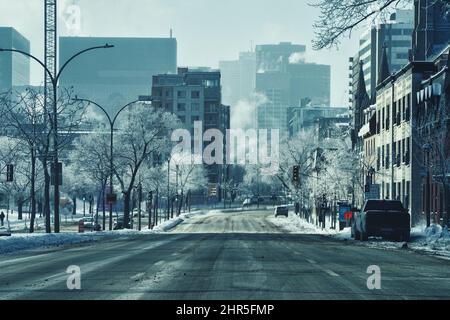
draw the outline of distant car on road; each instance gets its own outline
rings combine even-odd
[[[4,227],[0,227],[0,237],[7,237],[11,236],[11,232],[8,228]]]
[[[288,217],[289,213],[289,208],[285,206],[280,206],[276,207],[274,212],[275,216],[275,217],[282,216]]]
[[[89,219],[84,219],[84,229],[87,230],[96,231],[100,231],[102,230],[102,226],[98,223],[95,222],[95,219],[91,218]]]
[[[410,241],[410,216],[407,210],[405,209],[400,201],[390,200],[368,200],[365,204],[361,211],[356,213],[353,218],[352,225],[352,234],[354,238],[363,241],[367,241],[369,237],[380,237],[400,241]]]

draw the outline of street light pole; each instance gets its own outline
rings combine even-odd
[[[127,104],[120,109],[116,114],[114,118],[111,118],[109,114],[104,107],[97,103],[87,99],[80,99],[76,97],[74,100],[76,101],[85,102],[93,105],[99,108],[105,115],[109,123],[110,127],[110,182],[109,207],[110,211],[109,220],[109,229],[111,232],[112,228],[113,204],[114,191],[113,182],[114,169],[113,167],[114,155],[113,151],[114,147],[114,127],[120,114],[129,107],[134,104],[145,100],[136,100]]]
[[[27,56],[40,64],[48,75],[51,81],[53,92],[53,122],[52,126],[53,132],[53,160],[54,194],[54,213],[55,233],[60,233],[59,205],[60,201],[59,196],[59,185],[60,183],[58,166],[59,164],[58,151],[59,145],[58,140],[57,97],[57,91],[59,80],[63,72],[72,61],[79,56],[89,51],[100,49],[106,49],[113,48],[113,45],[105,44],[107,45],[88,48],[75,54],[64,63],[57,74],[52,73],[49,69],[46,64],[34,56],[21,50],[0,48],[0,52],[15,52]]]

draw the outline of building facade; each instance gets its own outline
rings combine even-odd
[[[355,56],[349,58],[349,103],[352,109],[355,110],[357,102],[355,98],[360,79],[360,66],[362,62],[364,79],[367,93],[370,99],[374,98],[376,94],[376,87],[378,83],[378,75],[380,68],[383,52],[383,48],[386,48],[387,61],[391,72],[396,72],[409,63],[412,43],[414,23],[414,14],[413,10],[398,10],[391,15],[389,21],[373,25],[366,29],[362,34],[359,41],[359,48]]]
[[[9,91],[18,87],[30,85],[30,59],[22,54],[9,52],[4,52],[0,54],[0,93]],[[0,48],[20,50],[30,54],[30,41],[27,39],[12,27],[0,27]]]
[[[74,54],[80,50],[94,46],[103,45],[107,43],[116,47],[110,49],[93,51],[79,57],[70,64],[61,77],[60,86],[65,87],[73,87],[74,92],[79,97],[93,100],[113,113],[129,102],[136,100],[142,95],[148,95],[149,88],[152,84],[152,76],[159,74],[176,74],[177,62],[177,41],[173,38],[143,38],[67,37],[60,37],[59,44],[59,64],[61,65]]]
[[[157,108],[162,108],[169,112],[176,114],[180,120],[184,128],[191,132],[192,142],[192,146],[196,141],[194,139],[199,136],[203,142],[203,133],[210,129],[218,129],[226,136],[226,130],[230,128],[230,107],[222,104],[221,97],[221,75],[220,71],[207,71],[184,68],[178,68],[178,73],[174,75],[162,74],[153,77],[152,94],[152,104]],[[206,166],[208,174],[208,183],[215,185],[219,188],[226,176],[224,171],[226,166],[218,164]],[[196,132],[195,122],[202,122],[201,132]],[[217,196],[220,197],[220,192],[217,192]],[[223,145],[225,151],[225,139]]]
[[[422,195],[423,211],[428,223],[434,223],[445,224],[446,219],[448,224],[448,213],[450,208],[449,197],[449,186],[450,168],[448,168],[448,162],[450,157],[450,53],[450,47],[449,45],[432,60],[435,66],[435,73],[421,83],[419,90],[416,94],[417,104],[417,121],[418,141],[423,146],[422,159],[423,166],[422,187]]]

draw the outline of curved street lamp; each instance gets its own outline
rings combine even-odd
[[[80,99],[76,97],[73,101],[81,102],[85,102],[89,105],[91,104],[99,108],[105,115],[109,123],[110,127],[110,193],[107,198],[109,198],[110,209],[109,224],[109,230],[112,231],[112,220],[113,208],[112,208],[115,196],[113,190],[114,189],[113,184],[113,176],[114,172],[113,165],[114,155],[113,151],[114,135],[114,127],[117,120],[120,114],[129,107],[137,103],[142,102],[149,101],[149,99],[142,99],[136,100],[127,104],[120,109],[112,119],[109,114],[104,107],[97,103],[88,99]]]
[[[59,80],[61,75],[68,65],[77,57],[87,52],[98,49],[106,49],[113,48],[113,45],[105,44],[106,45],[87,48],[75,54],[65,62],[57,74],[53,74],[41,60],[30,54],[21,50],[0,48],[0,52],[15,52],[27,56],[41,65],[51,80],[53,92],[53,125],[52,123],[53,131],[53,159],[54,167],[53,165],[54,185],[54,209],[55,229],[55,233],[60,233],[59,212],[59,178],[58,165],[59,161],[58,156],[58,131],[57,108],[57,89]]]

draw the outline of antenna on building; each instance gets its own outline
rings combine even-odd
[[[173,36],[173,30],[174,29],[170,28],[170,37],[172,40]]]

